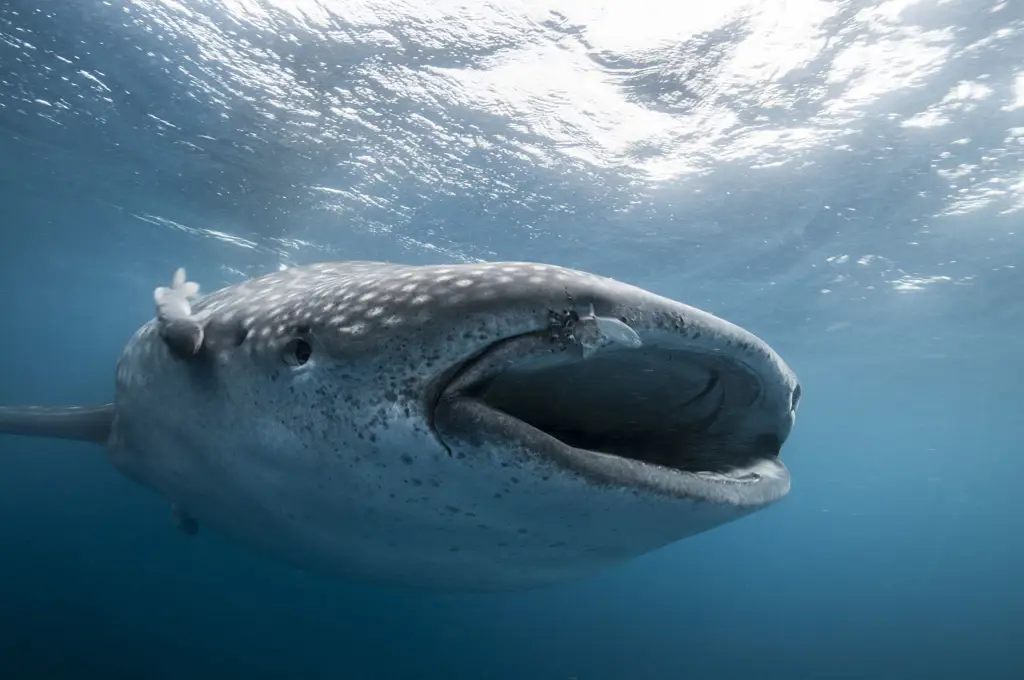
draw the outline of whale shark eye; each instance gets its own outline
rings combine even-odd
[[[288,342],[283,350],[283,358],[286,363],[291,366],[301,366],[307,363],[311,357],[312,353],[312,347],[309,342],[301,338],[296,338]]]
[[[791,400],[791,410],[795,410],[799,404],[802,394],[802,390],[801,385],[797,384],[794,389],[792,393]]]

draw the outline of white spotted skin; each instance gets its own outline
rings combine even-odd
[[[354,578],[408,586],[470,591],[526,588],[579,577],[753,511],[741,505],[698,503],[612,486],[598,486],[556,463],[490,441],[441,443],[429,424],[429,387],[447,370],[503,338],[548,329],[550,311],[594,304],[605,317],[625,317],[648,338],[679,332],[668,309],[683,314],[704,333],[692,342],[720,348],[726,340],[742,346],[765,373],[789,371],[770,349],[739,328],[693,309],[615,280],[551,266],[521,262],[421,267],[356,262],[315,265],[288,270],[217,291],[193,304],[193,313],[205,319],[205,345],[199,357],[173,358],[152,322],[142,327],[127,345],[117,367],[116,418],[108,448],[113,462],[124,474],[167,497],[204,525],[299,566]],[[308,363],[295,367],[282,359],[297,334],[309,340],[313,351]]]

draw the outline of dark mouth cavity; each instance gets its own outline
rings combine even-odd
[[[709,428],[718,424],[714,432],[736,433],[725,420],[742,418],[742,412],[759,394],[756,380],[746,372],[710,356],[646,346],[642,349],[606,349],[585,360],[564,354],[516,362],[477,381],[460,387],[461,396],[472,398],[529,425],[571,447],[594,451],[688,472],[728,472],[778,454],[781,443],[775,435],[763,435],[751,441],[738,441],[735,434],[713,434]]]

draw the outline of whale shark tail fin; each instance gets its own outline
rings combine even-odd
[[[114,418],[114,404],[105,405],[53,407],[48,406],[0,407],[0,433],[39,437],[56,438],[91,442],[103,445],[109,438]]]

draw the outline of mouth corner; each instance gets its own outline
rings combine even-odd
[[[595,484],[640,490],[672,498],[754,509],[779,500],[789,492],[789,472],[778,456],[786,437],[756,429],[763,415],[754,404],[762,387],[757,377],[730,365],[721,357],[646,344],[642,349],[614,348],[586,359],[538,334],[529,334],[497,342],[460,367],[439,390],[433,413],[435,433],[453,455],[462,455],[462,444],[517,449],[569,470]]]

